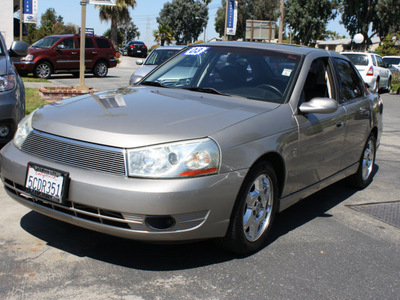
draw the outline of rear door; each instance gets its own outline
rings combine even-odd
[[[351,63],[346,60],[338,58],[333,59],[338,74],[337,79],[339,83],[339,98],[340,106],[344,108],[346,112],[346,117],[345,124],[346,132],[345,139],[340,151],[343,153],[341,168],[341,170],[359,161],[363,148],[371,130],[370,126],[371,122],[371,103],[367,96],[368,91],[361,77],[351,64]]]

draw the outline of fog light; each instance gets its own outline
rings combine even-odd
[[[4,125],[0,125],[0,137],[3,138],[8,136],[10,132],[10,130],[8,126]]]
[[[170,216],[147,216],[145,220],[146,225],[154,229],[159,230],[166,230],[174,226],[175,224],[175,220]]]

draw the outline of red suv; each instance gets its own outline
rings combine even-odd
[[[80,43],[80,35],[55,35],[48,36],[36,42],[29,48],[28,55],[19,61],[14,63],[20,74],[25,75],[32,72],[36,77],[43,78],[49,78],[54,73],[71,73],[76,76],[79,76]],[[85,43],[85,50],[86,72],[91,72],[98,77],[103,77],[107,75],[108,69],[117,66],[117,61],[115,57],[116,53],[111,41],[105,37],[91,36],[86,36]]]

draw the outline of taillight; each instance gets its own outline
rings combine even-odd
[[[116,57],[117,52],[114,50],[113,51],[113,56]]]
[[[366,75],[369,76],[373,76],[373,67],[371,66],[368,71]]]
[[[147,49],[147,46],[143,46],[143,49]]]
[[[131,49],[136,47],[134,45],[130,45],[129,48],[131,48]]]

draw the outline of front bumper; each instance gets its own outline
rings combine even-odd
[[[12,90],[3,92],[0,93],[0,126],[4,125],[8,127],[10,131],[6,137],[0,137],[0,145],[7,143],[13,136],[16,129],[17,125],[25,111],[25,106],[23,102],[18,95],[16,87]]]
[[[27,72],[34,72],[35,62],[31,61],[30,62],[22,61],[20,62],[14,62],[14,66],[18,69],[16,70]]]
[[[238,192],[246,172],[242,171],[203,177],[179,179],[150,179],[128,178],[124,176],[112,175],[59,164],[27,154],[17,149],[12,142],[1,150],[0,160],[1,178],[10,197],[33,210],[46,215],[78,226],[112,235],[138,240],[157,241],[177,241],[192,240],[224,236],[228,227],[233,206]],[[70,180],[67,203],[65,206],[29,195],[24,190],[26,170],[29,161],[34,163],[69,172]],[[150,225],[148,221],[155,218],[169,218],[173,220],[173,224],[170,228],[158,229]]]

